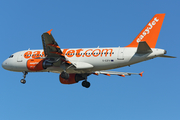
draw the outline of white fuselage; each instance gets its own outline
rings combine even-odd
[[[66,58],[78,67],[74,68],[74,67],[67,69],[68,74],[69,73],[82,73],[94,71],[105,70],[117,68],[127,66],[150,59],[160,56],[165,54],[165,50],[161,49],[153,48],[152,49],[153,52],[145,54],[136,54],[137,48],[123,47],[116,47],[112,48],[100,48],[70,49],[62,49],[63,52]],[[38,58],[46,58],[43,54],[43,50],[23,50],[25,51],[20,51],[15,53],[9,58],[5,60],[2,64],[2,68],[12,71],[21,72],[25,71],[30,72],[34,72],[36,71],[32,71],[27,68],[27,62],[29,59]],[[63,71],[63,67],[61,65],[57,66],[58,65],[53,65],[53,66],[46,69],[38,72],[47,72],[47,71],[51,72],[60,73]]]

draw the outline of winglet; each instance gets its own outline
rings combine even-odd
[[[51,35],[51,31],[54,29],[52,29],[46,32],[50,35]]]
[[[142,78],[142,76],[144,72],[144,71],[138,74],[141,76]]]

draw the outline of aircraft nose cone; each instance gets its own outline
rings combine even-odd
[[[9,65],[6,59],[2,64],[2,67],[7,70],[8,70],[8,65]]]
[[[7,63],[5,60],[2,64],[2,66],[5,70],[6,69]]]

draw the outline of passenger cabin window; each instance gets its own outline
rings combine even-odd
[[[14,55],[12,55],[8,58],[13,58]]]

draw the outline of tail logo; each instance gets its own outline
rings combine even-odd
[[[136,42],[138,43],[143,40],[143,39],[146,35],[150,33],[150,31],[153,27],[153,26],[157,25],[156,24],[159,20],[156,16],[152,22],[150,21],[147,27],[137,39]]]

